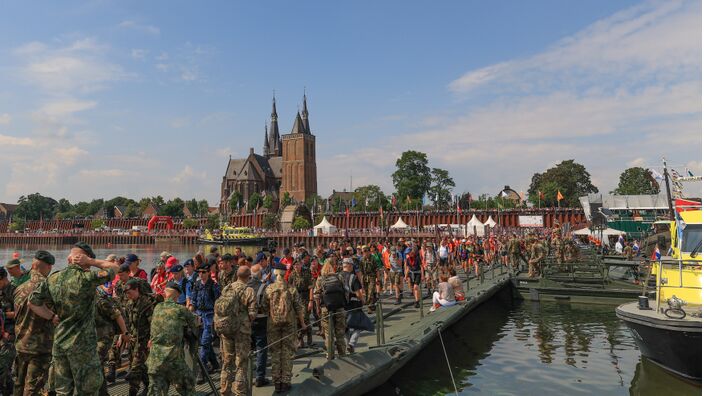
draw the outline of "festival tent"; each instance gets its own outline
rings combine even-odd
[[[601,236],[602,243],[608,246],[610,245],[608,238],[610,236],[619,236],[624,234],[624,232],[620,230],[609,228],[604,229],[603,231],[591,230],[587,227],[579,230],[574,231],[573,234],[576,235],[599,237]]]
[[[497,223],[493,220],[492,216],[489,216],[488,220],[483,224],[491,228],[495,227]]]
[[[473,215],[469,222],[467,224],[467,235],[475,235],[475,229],[476,231],[476,235],[479,236],[484,236],[484,225],[481,221],[476,218],[476,215]]]
[[[389,228],[393,229],[405,229],[409,227],[403,220],[399,217],[396,223]]]
[[[337,231],[337,227],[330,223],[325,216],[324,217],[320,223],[313,228],[314,232],[314,235],[317,236],[321,234],[329,234],[333,233]]]

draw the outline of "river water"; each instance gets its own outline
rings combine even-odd
[[[465,319],[443,333],[443,339],[459,394],[523,395],[701,395],[701,385],[697,386],[674,377],[648,361],[640,359],[640,354],[626,326],[616,318],[613,305],[558,303],[537,303],[513,300],[509,292],[505,292],[480,307]],[[383,386],[370,395],[450,395],[455,393],[441,341],[436,340]],[[133,252],[142,258],[142,269],[150,270],[162,251],[168,251],[182,261],[193,256],[198,249],[208,252],[209,247],[158,244],[127,246],[93,246],[98,257],[104,257],[111,253],[122,255]],[[4,264],[16,251],[23,257],[25,267],[29,269],[32,255],[38,246],[0,246],[0,259]],[[58,257],[55,269],[64,268],[69,246],[43,246]],[[260,248],[244,247],[244,253],[254,256]],[[233,252],[235,247],[220,247],[222,252]]]

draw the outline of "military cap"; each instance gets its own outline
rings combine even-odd
[[[8,274],[4,267],[0,267],[0,279],[3,279],[7,278]]]
[[[50,253],[44,250],[38,250],[35,254],[34,258],[45,263],[50,265],[54,265],[55,263],[55,257]]]
[[[197,272],[209,272],[210,270],[210,265],[206,264],[196,269]]]
[[[290,249],[288,248],[284,248],[282,252],[284,256],[289,255],[290,253]]]
[[[164,259],[165,258],[170,257],[171,255],[170,253],[166,251],[162,251],[160,254],[160,258]]]
[[[182,294],[183,292],[181,286],[177,283],[173,281],[170,281],[166,283],[165,288],[175,290],[179,292],[179,294]]]
[[[6,263],[5,268],[10,269],[8,268],[13,268],[21,265],[21,261],[18,259],[12,259]]]
[[[222,260],[225,261],[229,261],[234,259],[234,257],[233,255],[229,253],[226,253],[222,256]]]
[[[122,273],[129,272],[130,270],[130,266],[128,263],[124,263],[122,264],[121,264],[118,270],[118,273]]]
[[[194,262],[193,259],[188,259],[184,261],[183,265],[184,267],[187,266],[194,266]]]
[[[171,268],[169,272],[172,273],[174,273],[179,272],[183,270],[183,266],[179,265],[181,264],[176,264]]]
[[[97,258],[91,247],[86,243],[82,241],[80,241],[73,245],[75,247],[80,249],[84,251],[87,256],[93,259]]]
[[[140,286],[140,280],[135,278],[132,278],[127,281],[125,285],[127,290],[135,290],[135,289],[139,290]]]

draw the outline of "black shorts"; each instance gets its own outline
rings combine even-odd
[[[446,266],[448,263],[448,258],[440,258],[440,265],[442,266]]]
[[[415,273],[413,272],[409,272],[409,278],[411,282],[412,285],[420,285],[421,283],[421,273],[419,272]]]

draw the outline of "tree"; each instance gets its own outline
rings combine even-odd
[[[39,219],[49,220],[53,219],[58,205],[57,201],[49,197],[45,197],[38,193],[34,193],[27,196],[21,196],[18,201],[18,205],[13,215],[15,217],[28,220],[41,220]]]
[[[620,176],[618,187],[611,194],[628,195],[658,194],[660,189],[658,184],[647,169],[640,167],[632,167],[623,171]]]
[[[193,199],[186,201],[186,207],[190,212],[193,217],[199,217],[199,208],[197,200],[194,197]]]
[[[213,230],[218,229],[220,226],[220,220],[218,215],[216,214],[209,214],[207,218],[206,228]]]
[[[209,205],[207,201],[208,200],[202,200],[198,201],[198,216],[200,217],[204,217],[208,216],[209,212]]]
[[[541,174],[537,173],[533,175],[530,187],[528,191],[530,201],[537,206],[540,192],[544,193],[544,199],[540,199],[542,206],[557,206],[557,192],[559,191],[565,199],[559,204],[565,207],[570,206],[572,207],[579,206],[579,197],[592,193],[598,192],[598,190],[591,182],[591,177],[584,166],[572,160],[565,160]]]
[[[425,153],[414,151],[405,151],[396,162],[396,166],[397,170],[392,174],[392,180],[398,194],[399,199],[405,200],[408,196],[412,199],[422,199],[425,193],[429,190],[431,181],[431,172],[428,166],[428,160]]]
[[[164,204],[159,206],[158,213],[162,216],[183,217],[184,215],[183,211],[184,205],[184,201],[179,198],[175,198],[172,200],[170,200]]]
[[[262,200],[263,200],[260,194],[256,193],[250,196],[247,206],[249,211],[252,211],[257,208],[261,206]]]
[[[100,229],[104,228],[106,224],[104,220],[100,219],[95,219],[91,221],[91,228],[94,229]]]
[[[234,191],[230,196],[228,204],[231,212],[235,212],[239,210],[243,205],[243,198],[242,194],[238,191]]]
[[[23,219],[15,218],[8,226],[9,230],[12,232],[20,231],[24,231],[25,229],[26,224],[24,220]]]
[[[290,192],[284,192],[284,194],[281,200],[281,206],[282,208],[286,206],[291,205],[293,202],[293,200],[289,193]]]
[[[306,230],[311,228],[311,225],[309,220],[303,217],[299,216],[298,216],[293,219],[292,224],[291,226],[293,230]]]
[[[194,229],[198,227],[199,223],[198,221],[192,218],[186,218],[188,219],[184,219],[182,223],[184,229]]]
[[[263,207],[269,210],[271,210],[273,207],[274,201],[271,195],[270,194],[266,194],[263,200]]]
[[[354,210],[357,211],[378,211],[380,206],[386,210],[390,210],[390,202],[379,186],[375,185],[364,185],[356,188],[353,194],[357,204]]]
[[[141,212],[139,208],[139,204],[135,202],[127,205],[126,210],[125,217],[131,218],[135,218],[140,216]]]
[[[429,190],[430,197],[437,209],[448,209],[451,203],[451,188],[455,186],[455,182],[449,175],[449,171],[438,168],[433,168],[431,172],[432,176],[432,185]]]
[[[262,221],[262,227],[266,229],[270,229],[273,230],[278,228],[278,221],[279,223],[278,216],[274,213],[267,213],[264,217]]]

